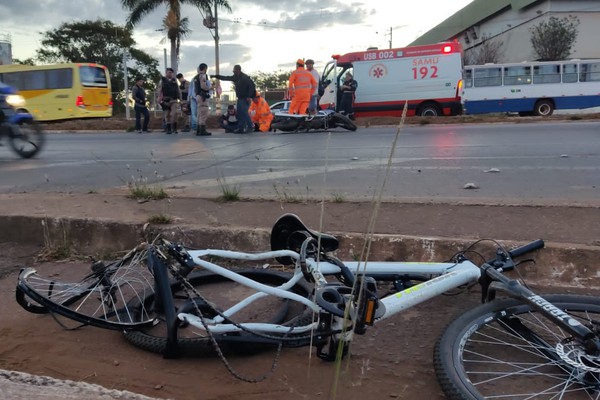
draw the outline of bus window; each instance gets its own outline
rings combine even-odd
[[[478,68],[474,69],[474,87],[498,86],[502,86],[502,82],[501,67],[494,67],[492,68]]]
[[[463,73],[463,86],[469,88],[473,86],[473,70],[471,69],[465,69]]]
[[[3,72],[1,81],[8,85],[14,87],[18,89],[22,86],[22,77],[21,73],[17,72],[13,72],[15,73],[4,73]]]
[[[580,82],[585,82],[600,81],[600,63],[581,63],[580,66]]]
[[[537,65],[533,67],[533,84],[560,83],[561,79],[560,74],[560,64],[549,64],[547,65]]]
[[[509,67],[505,67],[504,74],[504,85],[523,85],[531,83],[531,66],[511,66]]]
[[[72,73],[72,69],[68,69],[63,69],[46,70],[47,89],[56,89],[71,88],[73,83]]]
[[[20,90],[40,90],[45,89],[45,75],[44,71],[25,71],[27,72],[22,72],[23,76],[22,87],[17,88]]]
[[[578,68],[577,64],[565,64],[563,65],[563,69],[562,82],[565,83],[574,83],[578,81]]]
[[[94,66],[79,66],[80,74],[80,78],[82,86],[91,87],[107,87],[107,80],[105,71],[103,68]]]

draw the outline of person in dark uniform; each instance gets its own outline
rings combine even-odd
[[[175,121],[178,103],[181,98],[181,92],[177,81],[174,76],[174,70],[170,67],[166,69],[166,74],[161,79],[158,91],[159,95],[158,100],[161,105],[165,113],[166,127],[166,134],[177,133],[177,126]]]
[[[135,103],[134,105],[135,117],[135,129],[137,133],[148,132],[148,127],[150,115],[148,109],[146,105],[146,93],[143,86],[144,82],[144,78],[140,77],[136,77],[136,82],[132,89],[132,96]],[[141,117],[143,114],[143,128],[141,122]]]
[[[358,84],[356,80],[354,80],[352,74],[349,72],[347,72],[344,80],[340,88],[341,92],[340,111],[343,114],[347,115],[351,120],[355,120],[353,106],[355,96],[355,92],[357,88]]]

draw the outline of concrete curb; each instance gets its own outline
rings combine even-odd
[[[0,241],[31,244],[36,243],[48,247],[67,245],[81,255],[103,255],[132,248],[142,240],[141,235],[143,224],[123,223],[114,221],[70,218],[48,218],[17,216],[0,216],[0,225],[7,227],[0,232]],[[529,256],[537,262],[523,264],[519,271],[520,277],[535,285],[574,287],[587,287],[600,286],[600,273],[594,265],[600,256],[600,246],[546,242],[546,248]],[[376,234],[372,237],[370,260],[398,261],[405,260],[431,262],[449,259],[456,252],[466,249],[474,241],[458,238],[424,237],[384,234]],[[198,248],[228,249],[253,252],[270,250],[270,231],[265,229],[199,227],[181,225],[177,226],[151,226],[153,230],[173,240]],[[340,247],[336,255],[342,259],[357,259],[365,242],[364,235],[332,232],[340,241]],[[496,245],[488,241],[478,245],[477,250],[486,255],[493,254]],[[525,244],[517,241],[502,241],[501,245],[509,249]]]
[[[106,400],[156,400],[156,399],[127,391],[115,390],[107,389],[101,386],[84,382],[78,382],[67,380],[60,380],[45,376],[38,376],[14,371],[0,370],[0,392],[3,400],[79,400],[83,399]]]

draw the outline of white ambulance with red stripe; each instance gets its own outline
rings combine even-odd
[[[358,87],[355,94],[354,109],[355,117],[374,116],[401,116],[405,101],[408,101],[408,115],[431,116],[456,115],[461,113],[462,48],[456,41],[436,44],[381,50],[370,50],[333,56],[333,60],[327,63],[322,74],[322,83],[325,88],[324,94],[320,99],[321,108],[338,109],[341,94],[339,88],[347,71],[351,72],[358,83]]]

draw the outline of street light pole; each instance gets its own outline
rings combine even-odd
[[[220,73],[220,69],[219,46],[219,42],[218,19],[218,9],[217,0],[215,0],[214,7],[214,15],[215,19],[214,26],[215,34],[214,32],[215,48],[215,71],[218,76]],[[220,95],[217,94],[216,87],[214,91],[216,100],[215,111],[217,115],[221,114],[221,102]],[[219,82],[217,79],[216,85],[218,88]]]

